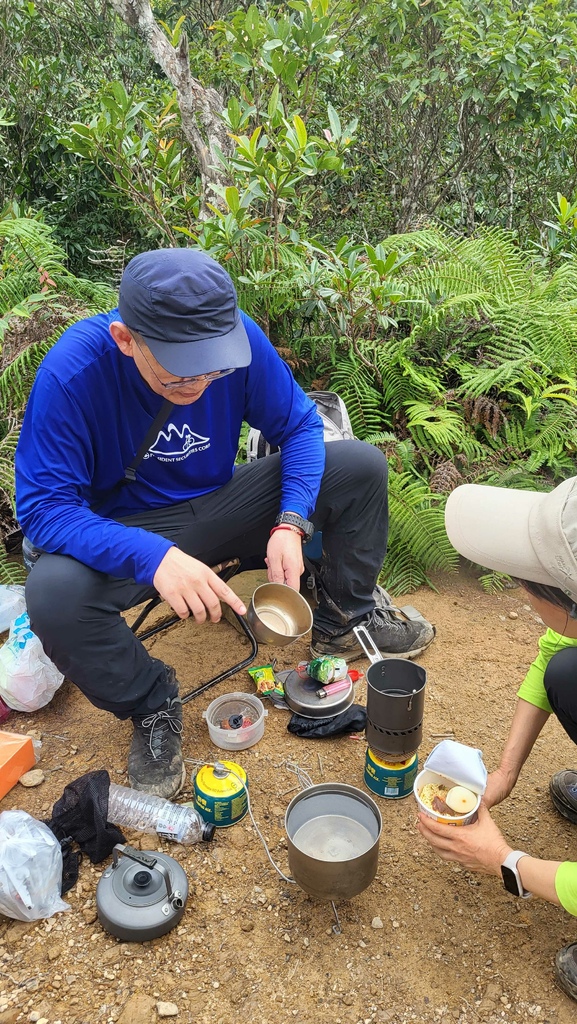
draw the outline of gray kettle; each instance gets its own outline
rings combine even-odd
[[[126,844],[118,844],[114,847],[112,864],[104,871],[97,885],[96,900],[98,918],[105,930],[123,941],[145,942],[166,934],[180,921],[184,913],[188,892],[188,882],[185,872],[178,862],[164,853],[152,853],[138,850]]]

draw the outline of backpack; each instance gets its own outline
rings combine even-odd
[[[325,442],[341,440],[353,439],[354,435],[348,412],[343,401],[336,393],[328,391],[309,391],[308,396],[315,402],[319,414],[323,422]],[[278,451],[278,448],[269,444],[260,431],[250,427],[247,439],[247,462],[251,462]]]

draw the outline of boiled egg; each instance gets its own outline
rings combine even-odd
[[[446,804],[454,811],[461,814],[466,814],[470,812],[475,808],[477,801],[477,794],[464,787],[458,785],[451,788],[448,792],[445,798]]]

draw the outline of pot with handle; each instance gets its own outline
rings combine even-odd
[[[406,659],[391,657],[383,658],[365,627],[359,626],[354,631],[371,665],[366,674],[367,684],[367,718],[366,735],[369,748],[379,754],[388,755],[388,759],[405,759],[416,751],[421,743],[426,679],[426,670]]]

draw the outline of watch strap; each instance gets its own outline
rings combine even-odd
[[[305,542],[310,540],[314,533],[314,525],[299,514],[289,511],[282,511],[276,518],[274,526],[287,525],[297,527],[302,533],[303,539]]]
[[[502,865],[502,869],[507,869],[513,873],[517,879],[518,891],[518,896],[525,898],[532,894],[524,888],[518,869],[518,862],[524,857],[529,855],[524,851],[513,850],[506,858]]]

